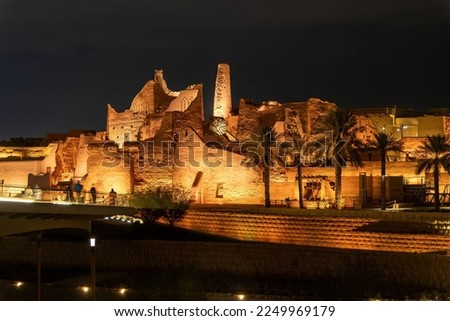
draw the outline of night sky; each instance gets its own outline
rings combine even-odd
[[[450,0],[397,0],[375,1],[351,0],[271,0],[162,0],[158,1],[130,0],[51,1],[47,0],[0,0],[0,140],[12,137],[42,137],[49,132],[67,132],[72,129],[105,130],[106,106],[108,102],[121,111],[129,107],[133,98],[147,81],[153,78],[154,69],[163,69],[170,90],[180,90],[193,83],[203,83],[205,91],[205,109],[211,109],[217,63],[230,63],[234,104],[242,97],[252,98],[256,101],[277,100],[281,102],[305,101],[312,96],[331,101],[342,107],[372,107],[397,104],[419,109],[430,107],[450,107]]]

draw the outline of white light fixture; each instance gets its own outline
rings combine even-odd
[[[96,238],[95,237],[91,237],[90,240],[90,245],[91,247],[95,247],[96,243]]]

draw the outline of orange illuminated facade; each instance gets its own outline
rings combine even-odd
[[[27,186],[30,182],[30,175],[46,177],[48,187],[79,180],[87,191],[94,185],[99,193],[106,193],[112,188],[122,195],[149,188],[181,189],[189,191],[194,202],[209,204],[262,204],[264,200],[264,188],[262,180],[260,129],[268,124],[277,134],[272,146],[273,157],[270,166],[271,198],[275,204],[283,204],[288,197],[294,207],[298,197],[297,172],[295,167],[289,167],[289,159],[281,152],[280,143],[289,141],[292,128],[303,134],[313,136],[315,125],[327,110],[336,108],[336,104],[312,98],[305,102],[280,103],[275,101],[256,103],[243,99],[239,101],[239,113],[232,113],[230,69],[227,64],[219,64],[211,119],[204,120],[203,84],[195,84],[178,91],[169,90],[161,70],[156,70],[154,78],[146,83],[127,109],[120,111],[111,105],[107,106],[107,126],[104,132],[80,132],[53,139],[50,135],[46,147],[0,147],[0,180],[6,185]],[[354,109],[361,130],[357,134],[362,141],[369,141],[378,132],[390,133],[403,142],[403,152],[388,154],[387,171],[387,201],[412,202],[416,191],[431,184],[430,177],[416,174],[417,147],[426,135],[450,134],[450,120],[445,110],[435,110],[429,113],[417,112],[394,106],[380,108]],[[347,206],[357,207],[377,203],[380,198],[380,161],[376,151],[363,153],[364,168],[356,168],[349,165],[343,168],[343,194]],[[317,163],[317,155],[310,152],[304,155],[306,165],[303,169],[305,206],[323,206],[333,202],[334,167]],[[443,190],[450,182],[449,176],[443,173],[441,180]]]

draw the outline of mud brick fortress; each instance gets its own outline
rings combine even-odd
[[[107,105],[107,123],[105,131],[72,131],[64,135],[48,134],[40,146],[30,147],[12,143],[0,147],[0,172],[1,194],[11,196],[21,193],[24,186],[38,184],[44,191],[42,198],[53,198],[53,193],[45,193],[45,189],[63,188],[80,180],[86,191],[94,185],[99,193],[106,193],[113,188],[121,195],[151,188],[178,189],[188,190],[196,203],[213,204],[239,203],[244,204],[264,204],[263,168],[254,161],[260,150],[260,146],[248,147],[249,142],[261,141],[261,128],[269,126],[277,133],[275,145],[289,139],[293,127],[300,133],[310,135],[324,112],[336,108],[335,104],[315,98],[302,102],[281,103],[276,101],[255,103],[247,99],[240,99],[238,109],[232,106],[230,66],[219,63],[214,93],[212,112],[212,116],[206,119],[202,84],[191,85],[179,91],[170,90],[161,70],[156,70],[154,78],[146,83],[125,111],[121,112],[111,105]],[[441,109],[419,112],[393,106],[376,108],[354,109],[359,124],[363,129],[358,134],[362,140],[370,140],[379,130],[391,133],[403,142],[403,152],[388,154],[387,173],[387,201],[412,203],[416,201],[418,191],[431,184],[432,176],[415,174],[417,162],[417,147],[426,135],[450,134],[450,110]],[[343,169],[342,192],[347,205],[358,206],[377,203],[380,198],[380,163],[378,152],[363,152],[364,167],[356,168],[349,165]],[[304,201],[333,200],[334,167],[322,164],[313,167],[314,155],[308,154],[305,159],[306,165],[303,169]],[[270,167],[271,199],[275,202],[298,198],[296,168],[287,166],[275,156]],[[442,192],[450,183],[449,175],[441,173]]]

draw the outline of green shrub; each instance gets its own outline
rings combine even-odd
[[[170,191],[159,189],[153,190],[146,190],[141,192],[137,192],[132,195],[129,202],[130,206],[137,208],[141,217],[148,223],[153,223],[161,217],[171,225],[183,219],[186,211],[189,207],[190,201],[189,193],[183,190],[176,190]]]

